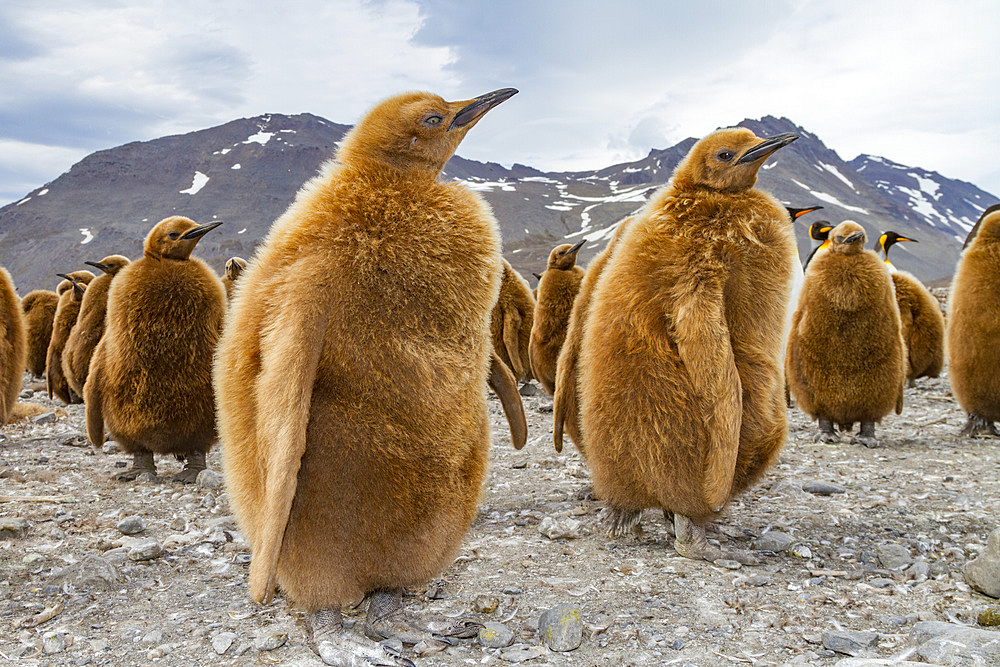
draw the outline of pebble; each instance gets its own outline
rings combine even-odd
[[[553,413],[553,401],[549,401],[544,403],[540,403],[538,406],[537,411],[541,413]]]
[[[580,537],[580,529],[582,525],[580,521],[567,517],[556,518],[551,516],[547,516],[542,519],[537,531],[551,540],[562,539],[574,539]]]
[[[262,651],[270,651],[279,648],[288,642],[288,634],[283,629],[273,628],[266,628],[260,632],[254,642],[255,648]]]
[[[495,612],[499,605],[499,601],[496,597],[484,595],[477,595],[473,603],[473,608],[476,613],[491,613]]]
[[[901,544],[885,543],[875,547],[875,550],[882,567],[891,570],[896,570],[904,568],[913,563],[913,559],[907,547]]]
[[[136,561],[145,561],[154,559],[163,554],[163,548],[160,543],[153,539],[148,539],[139,541],[132,545],[127,554],[129,560]]]
[[[163,641],[163,632],[160,630],[153,630],[148,633],[144,635],[141,641],[144,643],[149,644],[160,645]]]
[[[225,654],[233,644],[237,638],[236,633],[230,632],[221,632],[211,639],[211,644],[214,651],[220,655]]]
[[[222,474],[213,470],[205,469],[198,474],[196,481],[197,486],[200,488],[215,490],[223,489],[224,481]]]
[[[846,493],[847,488],[831,483],[816,481],[812,481],[802,484],[802,490],[813,494],[827,496],[835,494],[841,494]]]
[[[868,632],[838,631],[828,631],[823,633],[822,638],[823,645],[826,649],[852,656],[857,656],[875,648],[879,639],[878,633]]]
[[[34,395],[34,391],[30,389],[25,389],[20,392],[19,397],[22,399],[30,399]]]
[[[0,517],[0,538],[4,539],[22,537],[27,530],[28,526],[27,518],[19,517]]]
[[[735,570],[742,568],[741,563],[735,560],[727,559],[716,559],[713,564],[726,569]],[[640,591],[648,594],[652,588],[647,585],[640,586]]]
[[[894,659],[856,658],[845,658],[835,663],[834,667],[927,667],[926,663]]]
[[[379,644],[387,649],[391,653],[398,655],[403,651],[403,642],[397,638],[388,638],[379,642]]]
[[[133,535],[141,532],[145,530],[146,526],[145,522],[141,517],[133,515],[122,519],[116,526],[121,533],[127,535]]]
[[[49,655],[61,653],[66,650],[71,643],[68,639],[66,634],[61,632],[51,631],[44,633],[42,641],[42,649],[44,654]]]
[[[966,582],[977,591],[994,598],[1000,598],[1000,528],[993,530],[989,537],[986,548],[978,557],[965,564],[963,571]]]
[[[68,566],[57,572],[48,579],[49,584],[61,586],[67,584],[79,590],[85,591],[94,590],[108,590],[117,586],[121,580],[121,576],[117,568],[108,559],[89,554],[78,562]]]
[[[917,650],[917,655],[933,664],[958,665],[1000,665],[1000,637],[996,631],[983,630],[955,624],[939,623],[937,629],[943,629],[939,626],[951,626],[945,628],[947,631],[932,638],[921,644]]]
[[[795,556],[799,558],[806,559],[811,559],[813,555],[811,549],[807,545],[801,544],[797,544],[790,549],[790,553]]]
[[[39,425],[52,424],[56,422],[56,416],[55,412],[47,412],[32,418],[32,422]]]
[[[119,453],[121,450],[121,448],[116,441],[106,441],[102,446],[102,453],[110,455]]]
[[[485,648],[503,648],[511,645],[514,638],[514,633],[502,624],[494,622],[487,622],[479,629],[478,636],[478,640]]]
[[[531,646],[524,644],[516,644],[500,650],[498,654],[499,658],[504,661],[514,663],[519,663],[535,659],[545,654],[545,648],[538,646]]]
[[[905,570],[905,573],[908,578],[918,582],[924,581],[928,578],[930,571],[930,566],[926,561],[920,560],[913,563],[910,567]]]
[[[993,608],[984,610],[977,615],[977,622],[981,625],[989,627],[993,627],[1000,626],[1000,607]]]
[[[524,382],[519,389],[520,396],[528,397],[537,396],[539,392],[537,388],[534,384],[528,382]]]
[[[794,542],[794,538],[786,533],[772,530],[763,534],[754,541],[753,548],[757,550],[780,552],[786,551]]]
[[[564,603],[550,609],[543,613],[539,620],[539,636],[542,642],[546,644],[552,651],[568,651],[576,649],[581,644],[584,625],[580,608],[572,604]]]

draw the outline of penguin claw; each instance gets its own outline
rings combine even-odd
[[[630,533],[634,533],[638,536],[642,534],[641,518],[642,510],[627,510],[611,507],[605,509],[604,520],[608,536],[614,538],[624,537]]]
[[[990,436],[996,436],[1000,435],[995,427],[994,423],[974,413],[970,413],[967,422],[960,432],[960,436],[965,437],[974,437],[983,435]]]
[[[871,449],[878,448],[880,444],[876,438],[868,436],[856,435],[851,438],[850,444],[857,445],[862,445]]]

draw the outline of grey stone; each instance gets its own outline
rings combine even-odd
[[[876,546],[875,550],[882,567],[891,570],[896,570],[904,568],[913,563],[913,559],[907,547],[900,544],[887,543]]]
[[[0,539],[5,539],[21,537],[27,531],[28,525],[28,521],[22,517],[0,517]]]
[[[141,532],[145,530],[146,526],[145,522],[141,517],[133,515],[122,519],[116,526],[120,532],[126,535],[133,535]]]
[[[238,529],[238,525],[235,516],[231,515],[224,515],[222,516],[214,517],[207,519],[204,523],[205,527],[211,529],[219,528],[218,529],[234,531]]]
[[[137,542],[131,545],[128,554],[128,559],[134,561],[145,561],[154,559],[162,555],[163,551],[162,545],[154,539],[145,539]]]
[[[582,525],[580,521],[569,517],[562,517],[558,518],[550,516],[545,516],[539,525],[538,532],[552,540],[561,539],[574,539],[580,537],[580,529]]]
[[[584,625],[580,608],[575,605],[564,603],[550,609],[543,613],[539,620],[539,636],[542,642],[554,651],[568,651],[576,649],[581,644]]]
[[[47,583],[60,586],[69,585],[81,591],[92,591],[109,590],[118,586],[122,578],[117,568],[110,562],[104,558],[89,554],[78,562],[68,566],[57,572],[49,578]]]
[[[968,665],[1000,665],[1000,632],[956,626],[961,629],[953,633],[937,636],[922,644],[917,650],[917,655],[933,664]]]
[[[846,488],[832,483],[817,481],[810,481],[802,484],[802,490],[812,494],[828,496],[829,495],[846,493]]]
[[[906,569],[905,573],[908,578],[919,582],[924,581],[928,578],[930,570],[930,565],[925,561],[920,560],[913,563],[910,567]]]
[[[533,384],[529,382],[526,382],[520,386],[519,390],[520,396],[530,397],[538,395],[538,391],[537,387]]]
[[[288,640],[288,633],[282,628],[272,627],[260,630],[257,637],[254,642],[255,648],[262,651],[269,651],[277,649],[286,644]]]
[[[233,644],[237,638],[236,633],[230,632],[221,632],[211,639],[211,643],[213,650],[220,655],[225,654]]]
[[[911,628],[910,635],[910,640],[917,645],[922,644],[936,637],[952,634],[967,628],[958,624],[939,621],[922,621],[917,623]]]
[[[976,590],[991,597],[1000,598],[1000,528],[993,531],[989,536],[986,549],[976,558],[970,561],[964,566],[963,573],[968,584]]]
[[[869,652],[875,648],[879,639],[878,633],[868,632],[842,631],[827,631],[822,634],[822,642],[825,649],[852,656],[858,656]]]
[[[199,473],[196,482],[198,487],[206,489],[217,490],[222,489],[224,485],[224,480],[222,474],[212,470],[206,469]]]
[[[102,446],[102,452],[109,455],[118,453],[121,451],[121,447],[114,441],[106,441]]]
[[[753,544],[753,549],[777,552],[782,552],[788,549],[794,542],[794,538],[786,533],[771,530],[765,533],[755,540]]]
[[[537,411],[541,413],[553,413],[553,401],[549,401],[544,403],[540,403],[538,406]]]
[[[771,492],[787,497],[800,497],[805,495],[801,484],[790,480],[781,480],[772,485],[770,489]]]
[[[29,399],[34,395],[34,391],[30,389],[24,389],[19,393],[19,398],[24,399]]]
[[[511,645],[514,638],[514,633],[502,624],[494,622],[487,622],[479,629],[478,636],[478,640],[484,647],[491,648],[503,648]]]
[[[53,631],[44,633],[42,641],[42,649],[44,654],[51,655],[61,653],[66,650],[71,643],[65,633]]]
[[[55,412],[47,412],[32,418],[33,423],[41,425],[47,424],[51,424],[56,422],[56,416]]]
[[[909,661],[908,660],[902,661],[891,659],[861,658],[845,658],[835,663],[834,667],[926,667],[926,663]]]
[[[499,600],[495,596],[481,595],[477,595],[473,603],[474,612],[487,614],[495,612],[499,604]]]
[[[163,631],[156,629],[158,630],[153,630],[144,635],[141,641],[147,644],[160,645],[163,641]]]
[[[501,660],[512,663],[519,663],[529,661],[544,655],[545,649],[539,646],[531,646],[524,644],[517,644],[498,651],[498,655]]]

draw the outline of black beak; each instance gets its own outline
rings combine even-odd
[[[767,139],[748,150],[735,164],[744,164],[758,161],[764,159],[779,149],[789,144],[800,137],[792,133],[783,133]]]
[[[91,266],[96,268],[101,271],[106,273],[108,268],[104,265],[98,262],[89,261],[85,261],[84,263]]]
[[[542,276],[541,274],[532,272],[532,275],[538,280],[539,280],[543,277]]]
[[[864,231],[858,231],[853,233],[848,236],[843,238],[841,242],[845,244],[850,244],[855,242],[864,237]]]
[[[567,252],[567,254],[572,254],[576,252],[586,243],[586,239],[583,239],[571,247]]]
[[[473,123],[491,109],[518,93],[518,89],[504,88],[486,94],[476,98],[456,115],[449,125],[448,130],[458,129]]]
[[[198,226],[180,237],[183,240],[188,240],[197,239],[224,223],[220,221]]]
[[[56,275],[59,277],[63,278],[70,281],[71,282],[75,282],[74,278],[66,274],[57,273]]]

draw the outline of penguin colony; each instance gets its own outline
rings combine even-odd
[[[31,416],[32,406],[17,403],[22,371],[45,377],[50,393],[67,403],[85,399],[88,436],[96,447],[109,435],[134,457],[122,480],[155,473],[155,453],[185,460],[178,482],[192,482],[205,467],[205,455],[221,436],[227,487],[240,525],[253,550],[249,586],[253,599],[267,604],[277,588],[307,614],[313,646],[328,664],[413,664],[396,653],[343,627],[340,609],[368,600],[364,634],[376,640],[470,637],[475,627],[415,617],[402,607],[402,590],[436,576],[450,564],[476,513],[489,448],[486,385],[498,393],[517,449],[526,442],[527,429],[515,382],[535,378],[553,398],[553,440],[558,452],[568,434],[593,472],[594,491],[608,506],[608,531],[617,537],[637,528],[642,509],[659,508],[672,520],[678,553],[693,558],[759,563],[759,555],[708,542],[704,526],[772,465],[786,436],[784,382],[802,410],[819,421],[821,440],[834,441],[860,423],[854,442],[875,447],[875,424],[892,411],[901,412],[905,380],[938,376],[943,366],[945,322],[936,301],[916,278],[895,268],[887,258],[893,244],[913,240],[885,231],[876,241],[885,262],[864,248],[864,230],[854,222],[812,224],[808,236],[819,243],[800,267],[792,229],[798,217],[822,207],[790,208],[754,187],[760,166],[795,135],[760,138],[745,129],[723,129],[699,141],[641,211],[623,220],[585,272],[575,263],[583,242],[555,247],[535,291],[501,256],[497,221],[477,193],[436,179],[468,130],[516,90],[506,89],[453,103],[427,93],[407,93],[376,105],[345,138],[337,155],[297,196],[250,261],[231,257],[221,280],[192,254],[199,240],[215,227],[173,215],[152,227],[138,261],[115,255],[88,264],[102,272],[65,272],[56,293],[37,290],[18,300],[8,273],[0,270],[0,422]],[[991,207],[970,232],[952,287],[947,349],[953,393],[969,417],[963,435],[995,435],[1000,408],[1000,207]],[[252,281],[254,290],[233,290],[237,279]]]

